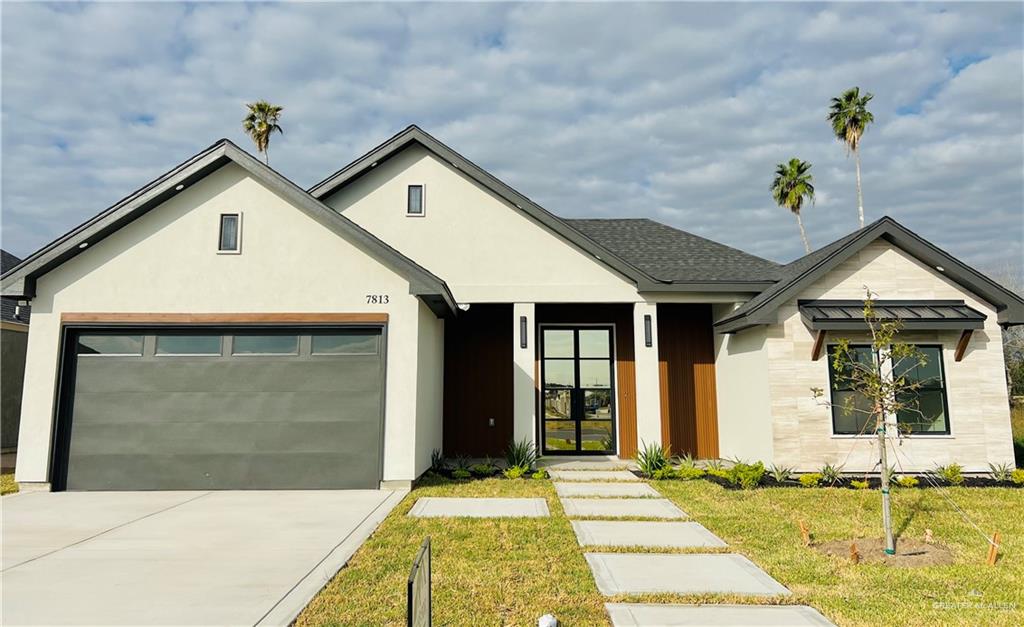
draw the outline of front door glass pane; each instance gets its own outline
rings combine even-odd
[[[610,420],[612,416],[612,403],[610,390],[584,390],[584,418],[589,420],[593,419],[606,420]]]
[[[580,422],[581,432],[581,450],[586,451],[610,451],[615,449],[615,443],[613,438],[612,421],[608,420],[585,420]]]
[[[571,390],[565,389],[549,389],[544,391],[545,407],[545,418],[549,420],[562,420],[571,419]]]
[[[573,451],[577,450],[576,432],[576,422],[571,420],[561,421],[550,421],[545,421],[545,441],[547,449],[559,451]]]
[[[544,356],[547,358],[572,358],[575,356],[574,343],[574,332],[571,330],[553,329],[544,329]]]
[[[572,388],[576,386],[574,364],[574,360],[568,359],[546,359],[544,367],[544,384],[546,388]]]
[[[582,358],[610,358],[610,332],[606,329],[581,329],[579,332],[579,356]]]
[[[579,363],[580,383],[580,387],[585,388],[611,388],[611,368],[609,360],[581,360]]]

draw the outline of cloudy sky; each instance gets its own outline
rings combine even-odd
[[[772,202],[768,189],[775,164],[794,156],[812,162],[819,199],[803,213],[812,245],[821,246],[856,227],[855,168],[825,122],[828,99],[854,84],[874,93],[875,122],[862,141],[864,193],[868,221],[889,214],[944,248],[983,269],[1020,263],[1024,254],[1024,23],[1021,3],[979,4],[373,4],[113,4],[2,4],[2,245],[24,256],[223,136],[250,147],[240,128],[244,102],[263,97],[284,106],[284,135],[273,138],[270,163],[302,186],[310,185],[412,122],[420,126],[555,213],[569,217],[647,216],[779,261],[789,261],[802,253],[795,220]]]

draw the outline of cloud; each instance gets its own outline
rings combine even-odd
[[[824,121],[829,98],[854,84],[874,93],[875,123],[865,135],[862,152],[865,204],[869,220],[888,213],[954,254],[985,268],[1024,257],[1024,20],[1020,4],[396,4],[106,4],[56,5],[7,3],[2,8],[2,236],[4,249],[26,255],[224,135],[248,147],[240,128],[244,102],[263,97],[285,106],[284,133],[271,142],[271,164],[301,185],[310,185],[408,124],[416,123],[555,213],[565,216],[646,216],[783,262],[798,256],[802,249],[790,212],[775,207],[767,190],[775,164],[794,156],[812,162],[820,201],[804,213],[811,243],[820,247],[857,226],[853,163]]]

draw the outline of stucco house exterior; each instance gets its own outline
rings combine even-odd
[[[855,305],[867,286],[907,324],[905,334],[929,355],[927,409],[899,446],[901,467],[919,471],[954,460],[975,473],[1013,460],[1000,333],[1004,326],[1024,323],[1024,301],[887,217],[785,266],[649,220],[570,220],[557,217],[413,125],[305,191],[226,139],[218,142],[37,252],[2,276],[3,296],[31,300],[34,314],[28,340],[17,476],[23,487],[54,489],[332,488],[408,485],[429,467],[432,453],[498,456],[511,440],[531,439],[543,455],[635,455],[638,445],[655,442],[701,458],[742,458],[810,470],[841,462],[847,471],[877,471],[871,439],[857,421],[816,403],[809,388],[830,386],[829,346],[839,337],[864,340]]]

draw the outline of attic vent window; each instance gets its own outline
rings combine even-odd
[[[407,216],[424,216],[424,185],[409,185],[408,187]]]
[[[237,213],[232,214],[221,214],[220,221],[218,253],[240,253],[240,231],[241,215]]]

